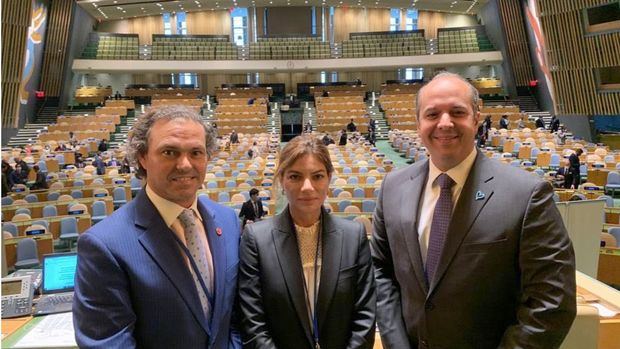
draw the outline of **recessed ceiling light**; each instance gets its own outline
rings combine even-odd
[[[113,3],[115,4],[119,1],[114,0]]]

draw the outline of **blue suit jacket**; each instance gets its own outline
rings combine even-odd
[[[202,216],[214,264],[215,284],[213,312],[210,321],[204,315],[196,287],[184,257],[170,230],[143,189],[136,198],[81,236],[78,242],[78,262],[73,312],[76,340],[79,347],[98,348],[241,348],[239,336],[234,325],[233,308],[236,292],[240,231],[237,218],[233,210],[214,203],[206,198],[198,198],[198,208]]]

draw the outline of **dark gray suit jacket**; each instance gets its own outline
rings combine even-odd
[[[312,329],[307,310],[302,267],[293,223],[288,208],[273,218],[246,226],[240,247],[239,298],[242,338],[245,348],[313,349]],[[322,266],[317,306],[320,348],[338,349],[343,348],[373,348],[375,333],[375,309],[376,303],[374,279],[368,240],[363,226],[359,223],[335,217],[323,212],[322,247]]]
[[[575,261],[571,243],[558,211],[554,204],[552,187],[530,174],[487,158],[479,152],[455,207],[445,245],[433,281],[427,286],[419,245],[416,217],[420,200],[428,175],[428,160],[388,174],[383,182],[374,217],[374,232],[371,244],[377,284],[377,318],[384,348],[477,348],[558,348],[569,329],[576,313]]]

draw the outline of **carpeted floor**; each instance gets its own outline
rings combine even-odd
[[[408,165],[405,158],[401,157],[401,154],[395,151],[388,142],[387,140],[376,141],[376,146],[379,150],[379,152],[384,153],[386,157],[392,160],[396,168],[400,168],[404,167]]]

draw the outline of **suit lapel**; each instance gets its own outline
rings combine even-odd
[[[219,323],[222,317],[225,293],[226,271],[226,261],[225,236],[216,234],[216,229],[224,226],[218,219],[208,208],[206,203],[199,199],[198,202],[198,209],[202,218],[212,258],[214,277],[213,283],[214,283],[212,310],[210,324],[211,334],[212,338],[217,337],[217,331],[220,327]]]
[[[177,290],[196,320],[201,326],[207,334],[209,333],[206,318],[202,309],[195,283],[180,249],[174,237],[174,232],[169,229],[166,225],[156,208],[148,198],[144,189],[135,197],[135,222],[136,226],[143,228],[138,234],[138,239],[140,243],[154,261],[168,278]]]
[[[323,212],[323,221],[321,241],[322,241],[322,256],[320,280],[316,313],[318,314],[319,333],[322,333],[322,329],[325,322],[330,303],[334,295],[341,265],[343,238],[343,232],[335,227],[331,216]]]
[[[273,238],[278,260],[290,297],[309,342],[312,343],[311,328],[308,315],[303,277],[303,271],[296,238],[291,217],[287,207],[283,212],[275,217],[275,227],[272,231]]]
[[[429,296],[438,285],[465,237],[470,230],[475,220],[494,193],[492,182],[493,176],[490,171],[486,171],[486,166],[490,160],[478,152],[477,156],[462,190],[455,208],[450,224],[442,254],[440,257],[435,276],[430,286]],[[477,198],[478,191],[485,194],[483,198]]]
[[[402,217],[401,228],[405,239],[415,276],[419,284],[424,291],[428,293],[428,288],[424,271],[424,267],[420,251],[417,216],[422,192],[424,190],[425,184],[428,174],[428,160],[425,160],[415,173],[412,174],[406,184],[401,186],[401,190],[399,191],[402,195],[400,199],[400,212],[399,217]]]

